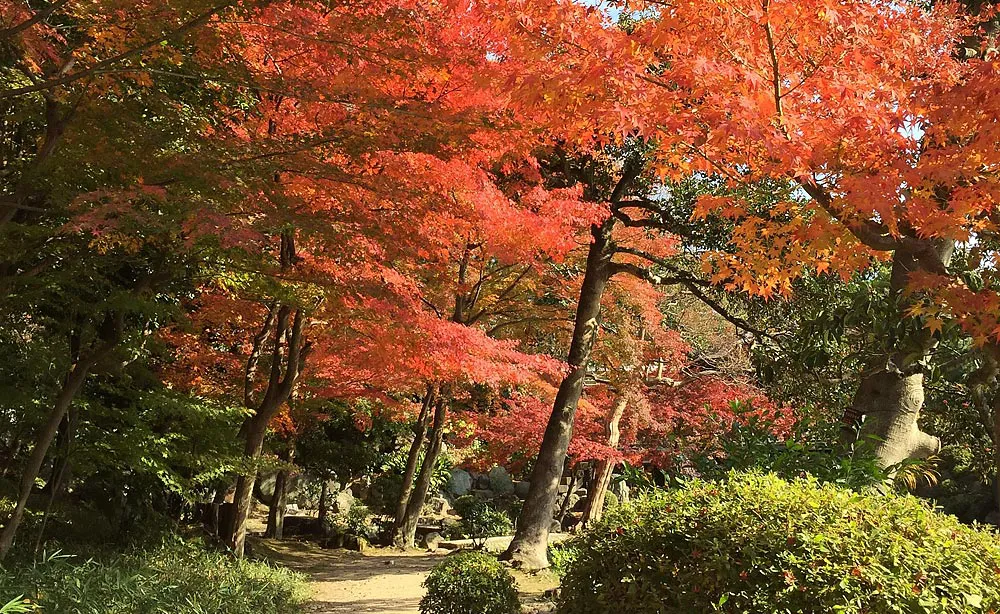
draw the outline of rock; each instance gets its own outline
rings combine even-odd
[[[522,499],[526,498],[530,489],[531,485],[529,481],[519,481],[514,484],[514,494],[518,497]]]
[[[481,501],[489,501],[496,498],[496,493],[490,489],[477,489],[472,489],[471,494]]]
[[[527,605],[524,605],[522,610],[523,614],[548,614],[556,612],[556,604],[552,601],[547,603],[539,603]]]
[[[489,488],[496,493],[500,495],[510,494],[514,492],[514,485],[510,475],[504,467],[496,466],[488,472]]]
[[[293,503],[286,506],[286,515],[289,514],[298,514],[300,511],[299,506]]]
[[[576,495],[572,495],[570,501],[571,504],[569,510],[576,512],[583,512],[588,502],[586,495],[582,496]],[[574,497],[576,498],[574,503]]]
[[[465,496],[472,488],[473,483],[471,475],[467,471],[460,469],[453,469],[446,488],[447,492],[456,497]]]
[[[367,539],[354,535],[344,535],[344,547],[347,549],[363,553],[370,549],[370,544]]]
[[[610,491],[616,496],[619,503],[629,503],[629,486],[623,481],[613,481],[610,487]]]
[[[995,510],[987,514],[985,518],[985,523],[990,524],[996,526],[1000,526],[1000,511]]]
[[[348,490],[344,490],[336,493],[336,494],[333,498],[331,508],[334,513],[347,513],[351,508],[354,505],[355,499],[352,493]]]
[[[586,498],[588,495],[588,490],[585,488],[579,488],[573,493],[576,495],[581,498]]]
[[[561,523],[557,520],[553,519],[551,522],[549,530],[550,533],[557,533],[562,531],[562,527]]]
[[[432,515],[447,515],[452,508],[452,506],[446,498],[442,497],[431,497],[427,503],[427,507]]]
[[[430,551],[435,551],[443,539],[440,533],[435,532],[431,532],[425,536],[424,541],[425,547]]]
[[[485,474],[480,474],[475,477],[475,488],[479,490],[490,490],[490,480],[489,475]]]

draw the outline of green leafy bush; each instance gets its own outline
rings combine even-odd
[[[564,578],[558,612],[577,614],[624,612],[637,614],[781,612],[785,613],[892,614],[994,612],[1000,609],[1000,549],[995,534],[961,525],[955,518],[935,512],[913,497],[900,495],[863,495],[809,478],[787,483],[774,475],[732,474],[723,482],[694,481],[676,490],[654,492],[609,513],[605,520],[580,538],[579,554]]]
[[[305,579],[300,574],[263,563],[248,560],[236,561],[224,554],[209,551],[192,543],[177,541],[156,549],[86,560],[63,554],[50,554],[35,562],[12,560],[0,571],[0,596],[22,596],[40,611],[63,614],[203,614],[245,614],[249,613],[286,614],[298,611],[298,605],[305,597]],[[4,612],[36,611],[11,609]]]
[[[491,537],[511,534],[514,528],[513,522],[508,514],[483,501],[471,495],[466,495],[457,499],[454,505],[456,510],[462,518],[461,525],[462,533],[475,541],[481,541],[476,545],[480,547],[487,538]]]
[[[773,473],[785,479],[796,479],[807,474],[827,482],[854,489],[860,489],[884,483],[892,473],[881,468],[872,452],[872,444],[859,440],[852,455],[844,455],[830,448],[829,442],[836,441],[839,436],[840,423],[817,420],[811,417],[813,412],[806,410],[796,422],[792,432],[778,435],[782,430],[773,417],[755,415],[753,406],[749,403],[733,402],[729,410],[741,419],[733,421],[719,419],[717,447],[692,456],[688,463],[704,479],[723,479],[729,472],[754,470]]]
[[[579,545],[576,539],[570,539],[563,541],[550,544],[547,551],[551,571],[561,578],[565,575],[569,568],[579,555]]]
[[[360,503],[354,502],[348,511],[328,516],[326,520],[327,526],[324,532],[331,536],[343,536],[350,535],[370,541],[374,540],[378,537],[379,529],[368,507]]]
[[[466,552],[450,557],[433,569],[424,583],[427,592],[420,602],[420,613],[425,614],[519,614],[521,610],[515,582],[509,572],[496,558],[481,552]]]

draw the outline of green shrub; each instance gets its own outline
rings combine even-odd
[[[915,498],[901,495],[863,495],[809,478],[787,483],[774,475],[732,474],[723,482],[694,481],[676,490],[654,492],[616,510],[580,538],[580,551],[564,579],[558,612],[577,614],[628,612],[636,614],[690,614],[706,612],[749,613],[940,614],[1000,611],[1000,549],[995,534],[961,525],[955,518],[935,512]]]
[[[451,557],[434,568],[424,582],[427,592],[420,602],[420,613],[425,614],[519,614],[521,610],[515,582],[509,572],[495,557],[479,552],[466,552]]]
[[[379,528],[368,507],[355,501],[347,511],[331,515],[326,518],[325,533],[330,536],[344,536],[349,535],[362,538],[369,541],[376,540],[380,532]]]
[[[508,514],[485,502],[471,495],[466,495],[457,499],[454,505],[461,518],[461,531],[465,536],[478,542],[476,547],[481,547],[487,538],[497,536],[508,535],[513,532],[513,522]]]
[[[570,539],[563,541],[549,544],[547,553],[551,571],[561,578],[566,574],[569,568],[579,555],[579,545],[576,539]]]
[[[236,561],[224,554],[210,551],[191,543],[177,541],[159,548],[86,560],[63,554],[48,555],[36,562],[12,560],[0,572],[0,596],[22,595],[42,612],[65,614],[222,614],[286,614],[297,611],[298,605],[305,597],[305,578],[295,572],[254,561]]]
[[[826,482],[857,490],[884,483],[892,473],[881,469],[872,451],[872,443],[861,440],[856,443],[853,455],[844,455],[830,448],[829,442],[837,440],[840,424],[812,419],[807,415],[798,419],[792,432],[780,436],[775,434],[783,431],[774,417],[754,415],[754,407],[750,403],[733,402],[730,407],[731,414],[741,417],[725,426],[726,421],[721,420],[717,427],[719,433],[715,440],[718,444],[693,454],[688,460],[691,468],[703,479],[723,479],[730,471],[759,471],[773,473],[785,479],[796,479],[807,474]]]

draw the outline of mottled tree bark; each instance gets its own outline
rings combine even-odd
[[[601,459],[596,464],[595,473],[588,496],[588,500],[580,524],[585,527],[601,519],[606,497],[616,463],[609,459]],[[615,401],[606,426],[607,440],[608,446],[616,450],[620,440],[620,423],[627,405],[627,401],[625,395],[620,395]]]
[[[613,218],[592,229],[593,239],[589,249],[585,274],[578,305],[568,362],[570,370],[560,385],[542,443],[530,477],[530,488],[520,515],[514,539],[503,557],[526,569],[540,569],[548,566],[547,551],[549,531],[574,423],[577,406],[582,393],[591,355],[598,333],[602,298],[612,273],[611,260],[614,255],[614,247],[611,241]]]
[[[274,491],[271,498],[266,531],[266,536],[276,539],[283,539],[283,527],[287,505],[287,488],[291,474],[289,469],[280,469],[275,477]],[[284,461],[290,463],[294,460],[294,448],[290,448],[280,457]]]
[[[908,459],[925,458],[938,452],[941,445],[938,439],[921,431],[918,422],[924,399],[923,378],[929,354],[939,341],[931,331],[922,327],[899,340],[887,360],[867,372],[861,382],[845,418],[845,440],[850,443],[855,439],[866,441],[881,467],[890,467]],[[889,299],[899,304],[901,319],[905,308],[904,293],[910,274],[924,270],[940,272],[949,264],[956,244],[952,241],[941,241],[934,243],[927,241],[922,246],[902,247],[894,250]]]
[[[318,511],[317,520],[318,530],[322,533],[324,526],[328,514],[328,508],[327,503],[329,488],[327,479],[323,479],[318,504]]]

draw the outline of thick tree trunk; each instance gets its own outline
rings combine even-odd
[[[226,540],[234,555],[241,559],[244,552],[246,533],[246,527],[251,509],[253,494],[253,490],[257,475],[256,471],[245,475],[238,476],[233,500],[232,519]],[[256,459],[261,456],[267,423],[261,420],[265,424],[253,426],[248,434],[244,455],[247,459]]]
[[[291,475],[289,469],[281,469],[275,476],[274,490],[269,508],[268,520],[266,532],[267,536],[278,540],[283,539],[283,527],[287,504],[287,491],[288,481]],[[294,458],[294,448],[290,448],[280,457],[286,462],[292,462]]]
[[[414,548],[416,532],[420,516],[429,490],[433,475],[442,447],[445,424],[447,417],[447,402],[444,396],[439,396],[435,403],[434,421],[431,428],[428,447],[423,460],[399,530],[401,547],[406,548]]]
[[[907,375],[885,371],[880,371],[866,377],[859,388],[855,404],[864,408],[865,419],[861,425],[859,437],[862,441],[869,442],[870,449],[882,467],[890,467],[908,459],[925,458],[937,453],[942,445],[938,439],[921,431],[917,423],[924,398],[922,373]]]
[[[585,527],[601,519],[607,493],[616,463],[609,459],[602,459],[597,462],[595,470],[595,475],[588,493],[588,500],[580,524]],[[616,450],[620,440],[620,423],[627,405],[627,401],[625,395],[619,395],[614,404],[606,426],[608,447]]]
[[[865,375],[845,416],[844,440],[849,443],[858,438],[867,442],[881,467],[890,467],[908,459],[925,458],[938,452],[942,446],[938,439],[919,430],[918,421],[924,398],[923,385],[923,374],[927,357],[938,341],[930,329],[923,328],[898,341],[888,362],[872,370]],[[955,245],[951,240],[934,243],[926,242],[923,249],[901,248],[894,251],[889,300],[900,301],[912,272],[923,271],[941,272],[950,262]]]
[[[0,562],[7,555],[13,544],[15,535],[22,520],[31,493],[49,448],[69,407],[81,388],[94,361],[87,360],[77,362],[66,378],[64,383],[54,402],[52,409],[46,422],[36,436],[33,449],[22,472],[16,504],[0,536]]]
[[[404,527],[406,523],[407,509],[414,489],[414,481],[421,452],[423,448],[427,427],[430,417],[430,409],[434,406],[436,393],[436,389],[430,385],[422,403],[421,410],[414,429],[414,438],[409,451],[403,477],[400,495],[395,514],[392,541],[394,546],[401,548],[406,548],[406,541]]]
[[[610,236],[614,224],[610,221],[592,229],[593,241],[590,245],[584,279],[579,301],[568,361],[570,370],[560,386],[535,464],[530,477],[530,487],[518,521],[514,539],[503,557],[526,569],[541,569],[548,566],[547,551],[549,530],[573,427],[577,406],[582,393],[591,355],[599,330],[599,319],[602,298],[611,274],[611,261],[614,251]]]

